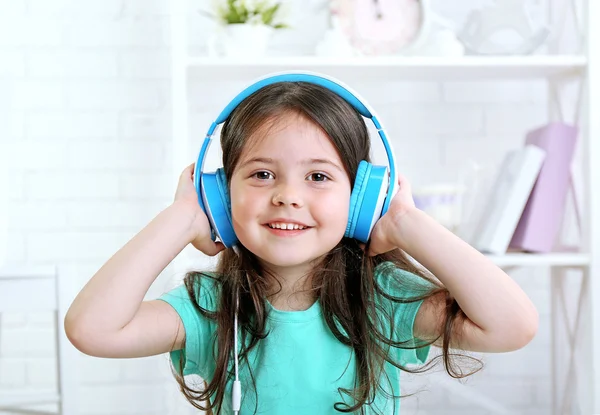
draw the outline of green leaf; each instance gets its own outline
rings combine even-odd
[[[268,25],[272,25],[275,13],[276,13],[280,6],[279,2],[273,6],[269,8],[266,9],[262,14],[262,20],[264,24]]]
[[[232,24],[239,23],[243,23],[243,17],[239,12],[239,10],[232,5],[232,6],[229,11],[229,13],[227,17],[227,23]]]
[[[264,0],[255,2],[255,6],[252,10],[248,9],[246,3],[233,0],[220,0],[214,7],[215,14],[213,17],[208,13],[200,11],[202,15],[215,18],[225,24],[243,24],[251,21],[255,23],[258,21],[265,25],[270,26],[277,29],[289,27],[283,23],[275,23],[277,13],[281,7],[281,2],[274,2],[270,0]]]

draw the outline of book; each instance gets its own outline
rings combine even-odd
[[[522,148],[508,152],[504,158],[496,175],[492,189],[475,235],[473,245],[482,252],[497,254],[505,254],[508,247],[543,164],[546,155],[545,151],[533,145],[527,145]]]
[[[575,126],[559,122],[553,122],[527,133],[526,144],[535,145],[546,152],[546,156],[537,180],[526,205],[509,246],[512,249],[521,251],[542,253],[551,252],[554,248],[563,219],[567,197],[571,181],[571,166],[574,154],[578,130]]]

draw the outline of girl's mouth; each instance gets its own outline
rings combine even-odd
[[[276,222],[270,223],[264,225],[267,230],[272,234],[283,237],[288,237],[297,236],[307,232],[311,227],[294,223],[289,223]]]
[[[307,226],[294,223],[272,222],[274,223],[268,223],[267,226],[272,229],[291,230],[301,230],[306,229],[309,227]]]

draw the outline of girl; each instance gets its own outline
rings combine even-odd
[[[171,352],[175,375],[185,396],[197,408],[226,414],[236,409],[228,398],[239,373],[243,392],[241,407],[243,414],[330,414],[338,412],[357,412],[367,414],[399,414],[399,371],[424,371],[411,365],[425,363],[431,344],[442,348],[443,365],[452,377],[464,376],[451,360],[451,348],[481,352],[505,352],[524,347],[536,333],[538,322],[537,310],[516,283],[492,262],[414,206],[409,182],[400,175],[399,189],[386,212],[376,224],[366,245],[345,236],[352,191],[360,160],[369,160],[370,142],[365,122],[354,106],[332,90],[310,82],[275,82],[257,90],[235,108],[223,126],[221,137],[224,170],[230,198],[230,216],[238,243],[234,250],[212,240],[210,224],[199,203],[194,181],[194,165],[183,170],[173,203],[105,263],[78,295],[65,318],[65,329],[70,340],[81,352],[98,357],[139,357]],[[222,252],[215,272],[189,272],[183,285],[152,301],[142,301],[149,287],[171,260],[189,243],[210,257]],[[183,375],[198,374],[207,382],[201,390],[185,383]]]

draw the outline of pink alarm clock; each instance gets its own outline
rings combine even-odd
[[[383,55],[396,54],[416,41],[422,29],[424,17],[423,1],[413,0],[333,0],[332,5],[332,13],[338,17],[342,31],[356,49],[361,52],[368,55]]]

